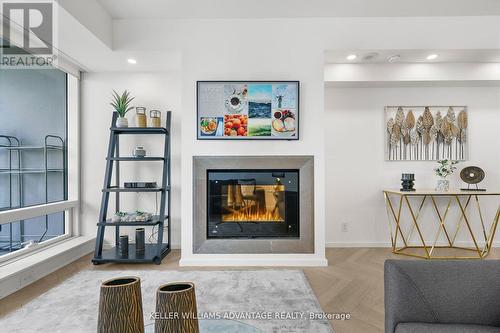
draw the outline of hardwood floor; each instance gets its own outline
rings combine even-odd
[[[335,320],[330,322],[337,333],[350,333],[383,332],[384,318],[383,271],[383,263],[387,258],[410,259],[405,257],[393,255],[388,248],[329,248],[326,252],[329,263],[329,267],[304,268],[305,273],[324,311],[328,313],[350,313],[350,320],[341,321]],[[94,266],[90,263],[91,255],[86,256],[9,296],[0,301],[0,324],[2,316],[16,309],[50,289],[81,270],[96,270],[117,269],[125,271],[130,268],[137,269],[166,270],[172,269],[179,270],[198,270],[229,269],[216,267],[204,268],[191,267],[187,268],[178,266],[181,251],[177,250],[168,255],[161,265],[106,265]],[[488,257],[488,259],[500,259],[500,249],[495,249]]]

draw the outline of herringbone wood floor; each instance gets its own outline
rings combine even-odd
[[[360,333],[383,332],[384,318],[383,277],[383,263],[387,258],[406,259],[410,258],[392,255],[388,248],[331,248],[326,251],[329,263],[329,267],[311,268],[304,268],[305,273],[324,311],[328,313],[350,313],[351,319],[347,321],[330,321],[336,333]],[[203,269],[212,270],[216,268],[185,268],[177,266],[180,256],[180,251],[174,251],[159,265],[109,265],[93,266],[90,262],[91,256],[86,256],[9,296],[0,301],[0,325],[2,316],[16,309],[55,286],[79,271],[86,269],[94,269],[98,270],[115,269],[126,271],[128,269],[175,270],[198,270]],[[496,249],[490,254],[489,259],[500,259],[500,249]]]

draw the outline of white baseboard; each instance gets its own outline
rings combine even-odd
[[[69,264],[94,250],[95,242],[95,237],[74,237],[56,244],[43,250],[8,263],[0,267],[0,299],[1,299],[17,291],[59,269]]]
[[[362,248],[366,247],[375,248],[391,248],[391,242],[326,242],[326,248]],[[456,241],[455,245],[463,247],[473,247],[474,245],[471,241]],[[493,248],[500,247],[500,241],[495,241],[497,242],[493,242]],[[447,245],[445,244],[439,244],[442,245]]]
[[[379,247],[383,248],[387,247],[388,248],[392,247],[390,242],[327,242],[326,244],[326,248],[346,248],[353,247],[351,248],[366,247],[375,247],[379,248]]]

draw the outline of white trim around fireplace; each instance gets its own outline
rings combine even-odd
[[[187,185],[183,186],[182,197],[182,231],[181,235],[182,239],[182,247],[181,258],[179,262],[180,266],[203,266],[207,267],[226,266],[281,266],[298,267],[327,266],[328,262],[325,256],[324,209],[324,173],[323,160],[321,154],[311,154],[314,158],[314,212],[314,253],[288,253],[284,254],[276,253],[252,254],[197,254],[193,253],[193,202],[194,195],[193,186],[193,156],[183,156],[182,183]],[[199,154],[196,156],[214,156],[207,154]],[[288,155],[284,154],[283,156],[302,156],[306,154],[296,155]],[[218,156],[232,156],[229,154],[221,154]],[[258,155],[261,156],[271,156],[268,154]],[[239,155],[242,156],[256,156],[254,155]]]
[[[328,266],[328,262],[324,256],[313,254],[236,254],[194,254],[196,255],[183,256],[179,262],[180,266],[262,266],[266,267],[271,266],[273,267],[280,266],[309,267],[314,266]]]

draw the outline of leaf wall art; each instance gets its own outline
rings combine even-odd
[[[455,160],[466,160],[468,156],[468,112],[466,106],[385,106],[385,147],[386,160],[393,161],[429,161],[446,159]]]

